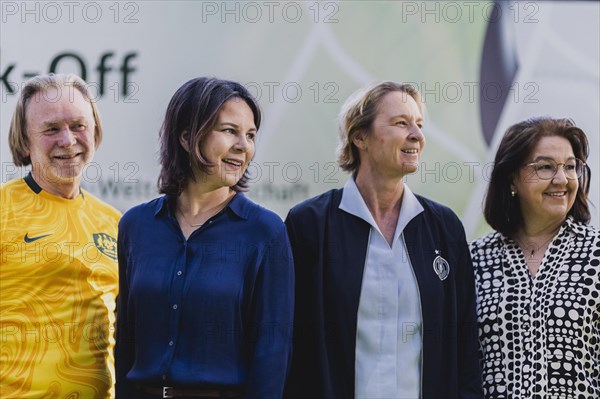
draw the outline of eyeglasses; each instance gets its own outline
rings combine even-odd
[[[557,163],[550,159],[546,160],[543,160],[536,162],[529,163],[523,166],[531,166],[539,178],[543,180],[552,180],[557,173],[559,166],[562,166],[566,178],[570,180],[574,180],[582,176],[585,164],[584,162],[578,159],[572,159],[564,163]]]

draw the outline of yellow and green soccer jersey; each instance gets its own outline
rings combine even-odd
[[[120,212],[84,191],[75,199],[69,200],[54,196],[42,190],[29,175],[24,179],[13,180],[0,187],[0,245],[0,398],[88,399],[112,397],[114,381],[113,336],[115,299],[118,291],[118,277],[116,245],[117,229]]]

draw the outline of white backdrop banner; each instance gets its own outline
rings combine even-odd
[[[7,142],[9,122],[22,84],[35,73],[77,73],[88,82],[97,99],[104,126],[105,138],[83,179],[85,188],[122,210],[155,197],[158,172],[158,132],[169,99],[179,86],[191,78],[206,75],[242,82],[258,99],[266,116],[258,136],[257,154],[250,167],[253,175],[250,197],[284,217],[291,206],[310,196],[343,185],[348,176],[336,165],[337,115],[344,100],[359,87],[380,80],[410,81],[422,91],[427,109],[424,132],[427,142],[419,171],[406,179],[414,191],[450,206],[463,220],[470,239],[490,231],[482,217],[482,203],[498,141],[509,125],[536,115],[572,118],[590,138],[592,224],[599,226],[600,70],[600,3],[592,1],[575,2],[413,1],[343,1],[1,1],[0,49],[1,145],[2,183],[27,173],[13,164]]]

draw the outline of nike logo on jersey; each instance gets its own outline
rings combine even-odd
[[[40,239],[48,236],[52,234],[47,234],[39,236],[33,237],[29,237],[27,232],[24,237],[24,241],[27,243],[30,243],[36,241]]]

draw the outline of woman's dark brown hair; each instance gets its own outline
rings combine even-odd
[[[585,162],[588,158],[589,150],[588,140],[584,132],[570,119],[554,119],[547,117],[536,117],[513,125],[506,132],[497,151],[489,185],[485,200],[484,211],[485,219],[492,228],[505,235],[510,235],[518,230],[522,226],[523,220],[518,197],[511,196],[511,184],[517,172],[527,161],[528,157],[542,137],[557,136],[567,139],[571,144],[575,157]],[[586,164],[582,175],[579,179],[579,185],[574,204],[568,213],[578,222],[589,223],[590,217],[587,198],[589,193],[591,172]]]
[[[219,113],[225,102],[236,97],[245,102],[253,112],[256,129],[260,127],[261,113],[258,103],[245,87],[236,82],[209,77],[200,77],[188,81],[175,92],[168,105],[160,133],[160,159],[161,169],[158,181],[158,188],[160,193],[177,196],[182,192],[190,179],[195,179],[192,169],[192,165],[196,165],[201,172],[208,173],[212,165],[200,151],[200,145],[217,121]],[[249,177],[247,169],[241,178],[231,189],[238,191],[247,191]],[[182,138],[186,141],[189,152],[185,150],[181,143]]]

